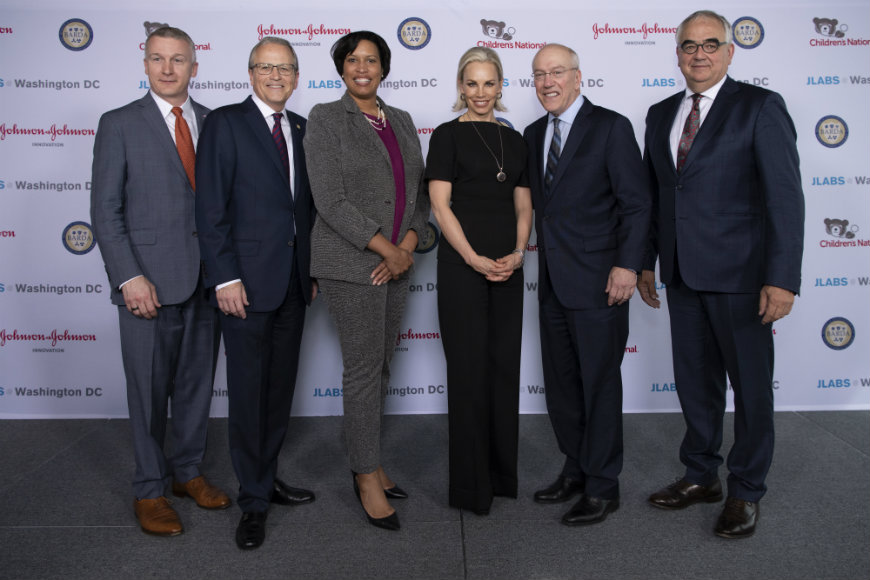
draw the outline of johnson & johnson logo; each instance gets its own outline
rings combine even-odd
[[[50,136],[52,143],[60,136],[94,136],[96,132],[92,129],[83,129],[71,128],[66,124],[60,127],[53,123],[49,128],[25,128],[19,127],[16,122],[10,127],[4,123],[0,125],[0,141],[5,140],[7,136],[16,136],[20,135],[27,136]]]
[[[396,343],[397,347],[403,340],[441,340],[440,333],[436,331],[424,332],[418,332],[409,328],[407,331],[398,333]]]
[[[601,25],[594,23],[592,29],[594,35],[593,38],[597,40],[602,35],[641,35],[645,41],[651,35],[662,35],[660,34],[672,35],[676,34],[677,27],[671,27],[661,26],[657,23],[650,24],[644,23],[640,27],[632,26],[612,26],[608,23]]]
[[[93,342],[97,340],[96,335],[92,334],[77,334],[71,333],[68,329],[62,331],[55,329],[48,334],[36,332],[37,333],[19,332],[18,328],[11,331],[4,329],[0,329],[0,347],[6,346],[7,341],[13,342],[49,342],[52,346],[56,346],[61,342]]]
[[[307,36],[307,40],[312,40],[315,36],[338,35],[344,35],[353,31],[349,28],[327,28],[324,24],[316,25],[310,24],[305,28],[287,27],[289,28],[276,27],[273,23],[267,26],[259,25],[257,31],[259,40],[266,36]]]

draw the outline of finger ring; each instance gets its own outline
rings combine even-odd
[[[138,305],[137,307],[133,307],[132,310],[139,310],[139,309]]]

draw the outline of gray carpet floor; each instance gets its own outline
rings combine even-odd
[[[392,502],[401,516],[402,530],[394,534],[368,525],[353,493],[340,438],[340,417],[293,418],[279,473],[288,483],[316,490],[316,503],[292,508],[276,506],[269,513],[266,542],[258,551],[240,552],[232,539],[239,516],[237,507],[215,513],[199,509],[191,500],[174,500],[186,531],[174,539],[143,535],[133,515],[130,479],[133,467],[127,420],[0,420],[0,578],[29,579],[125,578],[460,579],[869,579],[870,566],[870,412],[777,412],[777,448],[757,533],[752,538],[728,541],[713,536],[712,529],[721,504],[697,505],[679,512],[664,512],[646,505],[645,496],[682,474],[676,451],[684,428],[680,414],[634,414],[625,416],[625,465],[621,481],[621,508],[600,525],[569,529],[558,522],[570,505],[540,506],[531,501],[533,491],[553,480],[562,463],[546,416],[521,416],[520,498],[496,498],[490,516],[479,516],[447,507],[447,424],[445,415],[391,416],[385,420],[383,464],[412,497]],[[236,486],[226,447],[226,420],[211,422],[209,454],[203,469],[211,480],[228,491]]]

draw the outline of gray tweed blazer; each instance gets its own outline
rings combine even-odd
[[[317,217],[311,236],[311,277],[331,279],[370,285],[370,274],[383,258],[365,247],[378,231],[389,239],[394,220],[395,186],[389,155],[380,138],[369,124],[350,95],[345,93],[339,101],[317,105],[310,111],[304,143],[306,161]],[[412,119],[407,112],[387,106],[379,99],[396,136],[404,162],[406,197],[405,209],[398,238],[400,242],[409,229],[414,229],[422,241],[425,235],[430,206],[422,181],[424,163],[420,143]]]

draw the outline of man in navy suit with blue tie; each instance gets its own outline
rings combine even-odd
[[[659,308],[654,277],[655,260],[658,255],[661,280],[667,287],[675,381],[687,429],[679,451],[686,472],[680,479],[648,497],[651,504],[662,509],[682,509],[697,502],[720,502],[724,494],[718,474],[728,376],[734,391],[734,443],[728,455],[727,499],[713,531],[723,538],[743,538],[754,533],[774,445],[773,384],[774,349],[771,323],[789,314],[800,286],[804,220],[804,200],[801,186],[795,128],[779,94],[732,80],[726,74],[734,52],[731,26],[725,18],[711,11],[699,11],[686,18],[678,28],[676,55],[688,88],[648,109],[644,152],[654,192],[654,218],[644,270],[637,286],[645,303]]]
[[[565,462],[555,482],[533,494],[536,503],[561,503],[580,493],[579,501],[562,517],[562,524],[574,526],[600,523],[619,507],[619,478],[623,462],[622,401],[621,365],[629,331],[629,304],[642,263],[650,219],[651,199],[641,154],[628,118],[595,104],[581,94],[581,74],[578,55],[567,46],[548,44],[533,57],[533,75],[537,96],[547,114],[526,128],[524,135],[529,148],[528,171],[534,208],[539,256],[538,289],[542,363],[548,413]]]
[[[289,486],[277,477],[278,458],[287,430],[293,398],[306,308],[317,292],[309,275],[310,235],[314,214],[302,145],[306,120],[284,108],[298,81],[298,61],[292,46],[282,38],[265,37],[251,50],[248,66],[253,95],[241,103],[213,110],[201,136],[196,169],[198,188],[196,215],[206,286],[215,288],[212,299],[222,313],[221,326],[226,348],[230,453],[239,484],[238,503],[243,515],[235,533],[239,549],[259,548],[265,538],[266,513],[270,504],[297,505],[314,501],[314,493]]]

